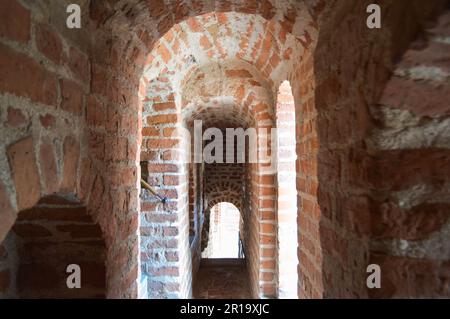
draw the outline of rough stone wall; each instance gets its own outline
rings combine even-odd
[[[168,297],[179,298],[180,284],[180,261],[183,256],[186,260],[191,259],[190,254],[184,257],[189,251],[189,232],[188,194],[189,166],[181,163],[181,158],[184,154],[179,142],[179,136],[176,129],[179,117],[176,111],[173,93],[167,78],[163,74],[147,85],[143,101],[143,125],[142,134],[143,138],[140,158],[142,165],[147,165],[148,177],[147,182],[156,188],[161,196],[168,198],[168,202],[164,204],[154,197],[147,193],[141,199],[141,257],[143,274],[149,278],[148,288],[150,298],[159,298]],[[191,269],[186,269],[187,273],[191,273]]]
[[[107,249],[107,297],[137,297],[136,279],[138,275],[137,216],[137,166],[134,158],[139,146],[130,132],[138,132],[138,112],[130,112],[120,104],[128,104],[119,92],[107,83],[107,68],[97,63],[109,55],[103,49],[92,50],[94,28],[88,16],[89,8],[86,2],[79,1],[83,9],[83,29],[70,31],[66,26],[66,1],[47,2],[6,0],[1,2],[0,53],[0,67],[2,75],[0,86],[2,110],[1,143],[1,222],[0,237],[2,241],[14,222],[18,211],[30,208],[42,197],[56,193],[73,194],[86,204],[88,212],[101,227]]]
[[[381,30],[371,30],[366,27],[366,16],[362,15],[369,2],[363,1],[353,2],[349,1],[322,15],[327,19],[319,22],[320,27],[318,42],[311,56],[306,53],[304,74],[313,79],[313,86],[298,89],[293,87],[296,100],[307,97],[307,101],[300,106],[296,103],[299,122],[298,134],[304,133],[299,142],[297,150],[300,157],[298,182],[300,215],[299,227],[300,235],[299,297],[367,297],[366,268],[370,263],[369,256],[371,229],[370,202],[372,183],[369,178],[374,167],[365,140],[374,124],[369,113],[369,106],[376,104],[391,73],[393,62],[406,48],[425,22],[443,2],[421,2],[385,1],[380,4],[385,14]],[[392,162],[391,170],[397,170],[397,166]],[[380,181],[383,175],[375,177]]]
[[[32,207],[38,201],[42,194],[49,194],[59,191],[73,192],[78,186],[79,165],[81,149],[80,142],[82,133],[81,124],[84,120],[84,100],[89,87],[89,62],[85,52],[86,43],[76,44],[63,40],[57,31],[57,26],[50,25],[48,21],[51,8],[27,7],[18,1],[2,1],[2,17],[0,66],[3,76],[0,84],[2,109],[1,117],[2,143],[1,161],[2,169],[2,219],[0,237],[1,241],[14,222],[17,211]],[[28,163],[25,168],[23,163]]]
[[[394,74],[385,87],[381,98],[377,104],[371,107],[372,115],[377,122],[369,140],[374,160],[374,167],[371,177],[377,190],[371,198],[371,228],[370,261],[381,266],[383,277],[382,289],[370,292],[372,297],[393,298],[406,297],[425,298],[450,297],[449,281],[450,259],[449,233],[450,201],[449,176],[450,106],[448,102],[450,98],[450,11],[447,11],[431,22],[429,27],[413,42],[395,67]]]

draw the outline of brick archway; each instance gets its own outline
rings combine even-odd
[[[106,261],[102,260],[103,265],[109,265],[102,271],[106,271],[106,280],[109,284],[97,293],[93,293],[88,296],[105,297],[112,293],[112,286],[109,281],[114,272],[114,263],[110,260],[118,252],[111,245],[120,233],[108,223],[107,215],[111,213],[112,201],[107,191],[114,185],[106,184],[105,180],[96,170],[93,160],[81,152],[80,137],[69,133],[58,131],[54,131],[40,139],[28,136],[11,143],[6,150],[11,178],[11,184],[0,185],[1,211],[0,242],[3,242],[14,224],[20,222],[20,213],[31,209],[39,204],[39,200],[57,194],[67,197],[72,195],[86,204],[87,218],[90,218],[98,224],[102,233],[101,239],[106,248]],[[55,125],[56,118],[50,115],[40,117],[46,120],[40,121],[41,129],[46,129],[46,125]],[[79,125],[76,118],[70,121],[65,116],[58,120],[75,125]],[[31,119],[23,116],[21,125],[25,125]],[[80,212],[79,218],[83,219],[86,213]],[[55,278],[62,279],[61,275],[55,274]],[[97,271],[92,266],[89,270]]]
[[[79,169],[80,153],[80,142],[72,136],[68,135],[59,139],[62,144],[62,149],[56,149],[49,138],[40,141],[36,141],[30,136],[21,139],[10,144],[6,151],[9,163],[9,167],[13,185],[1,185],[0,191],[3,200],[2,205],[3,217],[0,232],[0,242],[4,238],[15,221],[17,217],[18,211],[30,208],[35,205],[42,196],[50,195],[58,191],[67,192],[77,192],[82,182],[80,174],[87,174]],[[85,189],[79,192],[82,198],[86,197]],[[22,163],[27,163],[25,169]],[[59,164],[64,168],[58,169]],[[26,124],[25,119],[22,124]]]
[[[210,209],[218,203],[223,202],[228,202],[234,204],[242,213],[244,204],[243,200],[244,194],[242,186],[239,182],[238,176],[228,174],[224,171],[229,169],[225,165],[213,164],[214,168],[211,169],[215,171],[215,173],[209,172],[210,175],[205,177],[210,178],[211,182],[207,186],[205,189],[205,195],[207,199],[207,208]],[[241,173],[242,169],[243,168],[237,167],[238,173]],[[221,167],[223,168],[222,174],[218,173]]]
[[[181,98],[170,94],[181,90],[195,63],[226,57],[252,65],[264,78],[273,97],[281,81],[287,79],[291,82],[297,111],[297,180],[300,235],[299,297],[367,297],[365,267],[380,249],[388,264],[421,268],[410,258],[394,258],[402,250],[386,250],[395,241],[387,242],[379,219],[371,217],[385,208],[392,215],[397,209],[395,202],[383,203],[398,195],[397,181],[410,181],[422,185],[444,205],[424,202],[413,209],[401,207],[400,214],[409,216],[418,211],[421,216],[431,207],[442,217],[447,204],[438,187],[447,183],[442,162],[447,156],[441,138],[418,145],[410,152],[371,148],[370,139],[392,133],[391,121],[379,123],[378,104],[394,61],[401,56],[427,20],[436,12],[445,13],[441,1],[400,0],[383,2],[383,9],[389,12],[382,30],[367,30],[365,22],[365,5],[364,1],[149,1],[83,1],[83,30],[67,31],[62,16],[54,17],[36,13],[65,12],[64,2],[51,1],[44,4],[34,1],[6,0],[0,2],[1,12],[9,12],[3,21],[13,27],[0,30],[0,70],[4,76],[0,82],[1,121],[0,166],[0,237],[6,234],[14,222],[18,211],[35,205],[41,197],[60,191],[73,193],[87,205],[88,211],[101,226],[107,247],[107,297],[133,298],[141,296],[141,270],[184,278],[179,282],[169,282],[164,288],[164,297],[189,296],[188,264],[178,267],[181,256],[174,253],[162,254],[168,267],[146,269],[139,257],[151,258],[140,252],[139,162],[141,153],[143,104],[145,96],[147,66],[154,65],[154,77],[147,77],[148,83],[159,77],[169,85],[171,92],[157,103],[161,109],[174,107],[177,111],[154,120],[171,122],[183,104]],[[255,187],[268,198],[259,198],[255,191],[245,201],[261,208],[268,204],[269,209],[253,215],[256,230],[261,219],[271,216],[273,176],[259,176]],[[413,171],[416,167],[405,159],[411,155],[424,165],[420,160],[424,153],[431,168],[422,176],[396,169],[404,164]],[[429,127],[436,129],[446,121],[447,111],[440,110],[431,119],[421,116],[417,123],[429,123],[426,127],[406,127],[424,133]],[[254,290],[254,296],[274,295],[274,288],[255,267],[252,271],[253,282],[264,282]],[[157,223],[164,214],[153,207],[160,204],[142,202],[143,220]],[[236,96],[239,103],[252,105],[252,95],[238,86],[230,86],[227,92]],[[180,37],[187,29],[178,30],[185,21],[198,52],[192,56]],[[177,154],[166,148],[164,163],[154,168],[167,173],[178,168],[172,165]],[[227,74],[256,87],[262,87],[239,66]],[[445,47],[442,38],[447,32],[443,23],[439,28],[429,30],[433,35],[430,46]],[[382,103],[391,104],[389,91],[405,85],[396,81],[405,75],[404,67],[398,69]],[[421,88],[435,96],[447,97],[447,90],[435,91],[435,79],[429,84],[427,79]],[[434,276],[443,269],[444,263],[429,259],[430,255],[423,255],[423,261],[432,266]],[[396,179],[386,186],[373,173],[393,172]],[[183,192],[168,188],[163,193],[181,204]],[[173,173],[163,177],[164,186],[183,183]],[[251,237],[272,245],[275,238],[254,232]],[[159,232],[176,233],[170,221],[159,224]],[[165,63],[178,49],[182,59],[170,66]],[[24,161],[16,161],[7,154],[12,149],[22,154]],[[443,68],[427,60],[425,53],[419,64]],[[414,247],[422,247],[430,241],[409,240]],[[229,48],[220,41],[228,37],[237,40]],[[393,122],[404,118],[394,106]],[[404,296],[417,292],[413,288],[400,291],[399,295]],[[255,259],[260,260],[262,253],[255,244]],[[230,16],[239,28],[228,29]],[[431,285],[426,291],[438,294],[438,287]],[[267,112],[260,112],[259,120],[268,120]],[[178,246],[173,237],[163,244]],[[403,191],[417,194],[414,188],[405,187]],[[178,71],[179,81],[168,81]],[[392,272],[393,283],[402,277]],[[274,100],[263,107],[273,107]],[[181,71],[180,64],[190,66]]]
[[[145,271],[149,281],[162,287],[161,291],[152,292],[155,297],[167,295],[164,278],[172,275],[172,281],[180,282],[179,287],[190,287],[183,280],[190,280],[186,275],[190,269],[196,269],[195,252],[191,245],[197,242],[193,223],[194,215],[183,212],[186,205],[191,209],[198,206],[192,202],[193,193],[187,198],[181,195],[192,189],[193,178],[187,175],[194,167],[183,165],[180,159],[183,155],[180,126],[184,125],[189,128],[195,120],[201,120],[205,129],[209,127],[241,127],[245,128],[254,127],[261,131],[274,126],[274,99],[272,86],[277,76],[275,71],[282,73],[289,68],[292,56],[305,48],[285,30],[286,26],[274,21],[270,24],[258,15],[225,12],[199,15],[177,23],[155,43],[146,63],[140,87],[140,93],[145,115],[153,114],[143,122],[144,144],[157,156],[148,157],[148,153],[142,153],[141,158],[149,158],[149,180],[161,193],[169,195],[169,204],[165,208],[156,202],[145,204],[145,216],[156,214],[167,218],[167,222],[162,221],[154,224],[148,219],[143,220],[142,247],[148,247],[150,234],[162,227],[168,228],[176,222],[178,231],[150,241],[167,240],[169,235],[177,239],[177,245],[168,248],[154,247],[144,254]],[[244,167],[241,176],[245,177],[246,193],[253,193],[254,199],[247,196],[245,203],[249,209],[244,209],[244,196],[235,192],[231,195],[241,199],[227,200],[237,204],[244,213],[247,239],[243,245],[248,245],[248,261],[255,296],[276,296],[276,282],[272,279],[267,281],[263,271],[274,271],[275,261],[266,255],[260,257],[261,253],[267,254],[267,250],[275,250],[275,246],[261,248],[262,237],[272,237],[271,241],[275,241],[276,234],[273,230],[273,222],[261,216],[275,211],[275,201],[269,200],[275,195],[273,171],[263,165],[249,165]],[[157,254],[175,253],[184,258],[166,263],[173,271],[173,275],[160,267],[147,256],[151,256]],[[248,34],[235,32],[231,24],[239,19],[248,24]],[[218,168],[206,165],[204,169],[205,176],[211,185],[216,185],[210,172]],[[233,52],[233,46],[221,46],[221,41],[233,41],[239,48],[240,52]],[[259,43],[249,38],[256,32],[260,32],[262,37]],[[190,292],[171,290],[171,295],[187,296]],[[209,26],[218,28],[218,32],[209,34]],[[271,35],[275,32],[283,34],[279,40]],[[206,182],[204,192],[208,197],[209,187]],[[244,43],[251,41],[255,48],[249,47]],[[266,145],[261,151],[271,152]],[[185,229],[190,229],[190,237],[185,234]],[[190,226],[185,225],[185,220],[191,220]],[[254,181],[256,174],[261,176]],[[229,169],[224,175],[231,174]],[[182,274],[179,269],[187,270]]]
[[[2,251],[0,261],[1,277],[9,279],[1,282],[4,289],[0,294],[7,298],[106,298],[106,248],[100,226],[92,221],[91,217],[87,212],[87,208],[72,195],[64,195],[55,194],[41,198],[33,207],[20,211],[17,219],[0,247]],[[80,285],[76,288],[68,287],[67,282]],[[69,279],[72,273],[80,279]],[[76,271],[68,265],[77,266]]]

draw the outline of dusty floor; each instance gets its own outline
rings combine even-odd
[[[247,299],[251,298],[249,278],[244,259],[203,259],[195,280],[193,290],[194,298],[199,299]]]

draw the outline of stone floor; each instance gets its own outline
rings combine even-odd
[[[244,259],[203,259],[201,262],[200,268],[195,278],[193,290],[194,298],[199,299],[251,299],[249,278]]]

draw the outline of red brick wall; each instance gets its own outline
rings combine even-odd
[[[160,195],[169,199],[164,206],[158,199],[148,193],[141,197],[141,256],[143,273],[149,277],[149,297],[153,298],[172,297],[187,297],[181,293],[181,262],[185,261],[190,266],[189,233],[189,211],[188,207],[189,199],[189,166],[180,161],[184,151],[180,143],[180,134],[175,131],[175,127],[180,118],[177,112],[172,91],[166,77],[161,76],[152,82],[147,84],[143,93],[143,119],[141,162],[147,166],[149,184],[155,187]],[[184,268],[187,273],[191,273],[191,268]]]
[[[244,164],[209,164],[205,165],[205,178],[206,182],[205,193],[208,203],[208,207],[211,208],[215,205],[221,202],[228,202],[234,204],[241,212],[243,208],[243,188],[245,184],[245,180],[243,180],[243,176],[245,173],[245,169]]]
[[[448,198],[450,155],[448,148],[450,109],[448,102],[450,95],[449,75],[450,65],[450,10],[431,21],[425,32],[417,40],[413,42],[395,67],[394,74],[385,87],[379,103],[370,109],[377,122],[369,140],[374,150],[373,170],[369,177],[372,184],[378,191],[371,197],[371,230],[372,240],[370,252],[370,262],[380,264],[383,276],[382,290],[370,291],[370,297],[393,298],[406,297],[425,298],[450,297],[450,292],[448,288],[450,264],[449,245],[448,241],[438,239],[448,237],[450,215]]]
[[[0,259],[0,273],[9,280],[3,281],[0,296],[10,298],[104,298],[106,294],[106,267],[105,262],[106,254],[105,245],[100,227],[94,223],[86,211],[86,207],[70,198],[52,196],[41,199],[37,205],[32,208],[21,211],[18,219],[2,244],[3,255]],[[71,274],[66,272],[67,268],[71,263],[80,266],[81,289],[68,289],[66,283],[67,277]]]
[[[391,75],[392,61],[404,52],[424,22],[443,1],[381,1],[385,15],[382,30],[368,30],[365,25],[367,1],[306,2],[287,8],[275,1],[211,2],[173,2],[169,4],[159,1],[124,3],[93,1],[83,9],[83,29],[72,30],[65,28],[65,8],[59,1],[45,4],[19,0],[3,0],[0,5],[0,101],[1,105],[0,180],[0,242],[14,224],[18,211],[33,207],[41,198],[54,193],[73,194],[86,205],[88,213],[101,228],[106,247],[106,297],[134,298],[138,295],[138,279],[142,271],[150,276],[149,285],[153,297],[172,297],[189,296],[192,271],[188,239],[189,227],[187,169],[177,163],[177,141],[170,137],[172,125],[184,119],[202,118],[213,123],[224,118],[223,113],[210,111],[215,103],[229,100],[213,98],[218,95],[232,97],[242,106],[225,115],[229,118],[262,127],[272,127],[274,96],[281,81],[289,79],[294,92],[297,121],[297,178],[299,217],[299,297],[366,297],[365,268],[378,251],[371,249],[372,225],[377,228],[378,219],[371,220],[372,206],[378,212],[379,202],[378,191],[382,191],[382,198],[394,194],[368,172],[377,171],[389,172],[404,161],[405,150],[391,154],[394,165],[377,155],[387,153],[382,148],[371,154],[365,141],[376,124],[368,109],[378,103],[384,87]],[[255,296],[276,296],[273,279],[262,276],[276,268],[272,258],[275,237],[266,218],[274,219],[273,201],[275,194],[272,173],[262,174],[263,165],[252,165],[246,170],[247,190],[244,199],[246,252]],[[139,161],[147,161],[152,183],[170,200],[166,210],[159,204],[145,200],[139,205]],[[434,186],[445,167],[445,148],[420,148],[434,165],[420,176],[404,172],[398,176],[416,176],[416,181],[407,187],[423,182]],[[205,26],[221,24],[221,36],[238,39],[235,46],[224,46]],[[208,62],[210,58],[239,59],[238,64],[223,63],[221,82],[214,78],[218,66]],[[419,114],[443,115],[447,110],[438,102],[435,109],[411,109]],[[401,85],[412,99],[408,79],[400,84],[396,80],[385,92],[386,98]],[[436,264],[433,258],[422,258],[437,279],[443,261]],[[194,59],[202,66],[187,68],[193,61],[190,47],[203,51]],[[249,18],[236,29],[232,27],[237,14]],[[396,263],[397,256],[383,247],[380,252]],[[144,263],[157,258],[164,262],[150,267]],[[446,90],[431,88],[439,96],[447,96]],[[410,266],[412,261],[403,255],[401,265]],[[196,40],[191,46],[184,36],[188,33]],[[376,228],[374,245],[380,243]],[[153,80],[146,71],[158,73]],[[423,153],[416,150],[414,156],[421,157]],[[144,100],[150,90],[151,100]],[[397,282],[394,273],[389,280]],[[429,289],[436,292],[437,283]]]
[[[138,274],[137,249],[137,170],[134,162],[138,146],[133,142],[137,132],[139,112],[124,111],[120,104],[128,104],[123,90],[113,89],[106,77],[110,66],[101,65],[98,61],[105,61],[105,50],[91,50],[92,27],[85,13],[84,26],[81,30],[68,30],[65,25],[65,8],[59,1],[45,4],[8,0],[0,4],[2,25],[0,29],[0,68],[3,76],[0,83],[1,103],[8,109],[1,113],[2,157],[0,236],[2,242],[14,222],[18,211],[30,208],[42,197],[55,193],[74,194],[87,205],[87,209],[93,220],[99,223],[103,232],[107,251],[107,297],[132,297],[137,295],[136,279]],[[91,53],[97,51],[98,57]],[[135,94],[130,92],[126,98]],[[87,13],[87,7],[82,12]]]
[[[370,199],[378,190],[373,188],[369,178],[373,169],[371,155],[365,140],[375,121],[370,118],[369,106],[376,104],[389,77],[393,60],[401,54],[428,17],[441,2],[426,3],[420,2],[385,1],[381,3],[384,14],[383,27],[379,30],[366,29],[364,10],[369,2],[361,1],[351,7],[351,2],[342,2],[342,7],[333,8],[334,18],[329,18],[323,23],[319,21],[320,28],[318,41],[313,53],[304,55],[304,63],[292,83],[299,83],[299,87],[293,87],[296,100],[299,139],[297,149],[299,157],[297,186],[299,191],[299,280],[299,297],[367,297],[366,278],[366,267],[370,263],[369,256],[371,230]],[[389,167],[397,169],[395,164]]]

